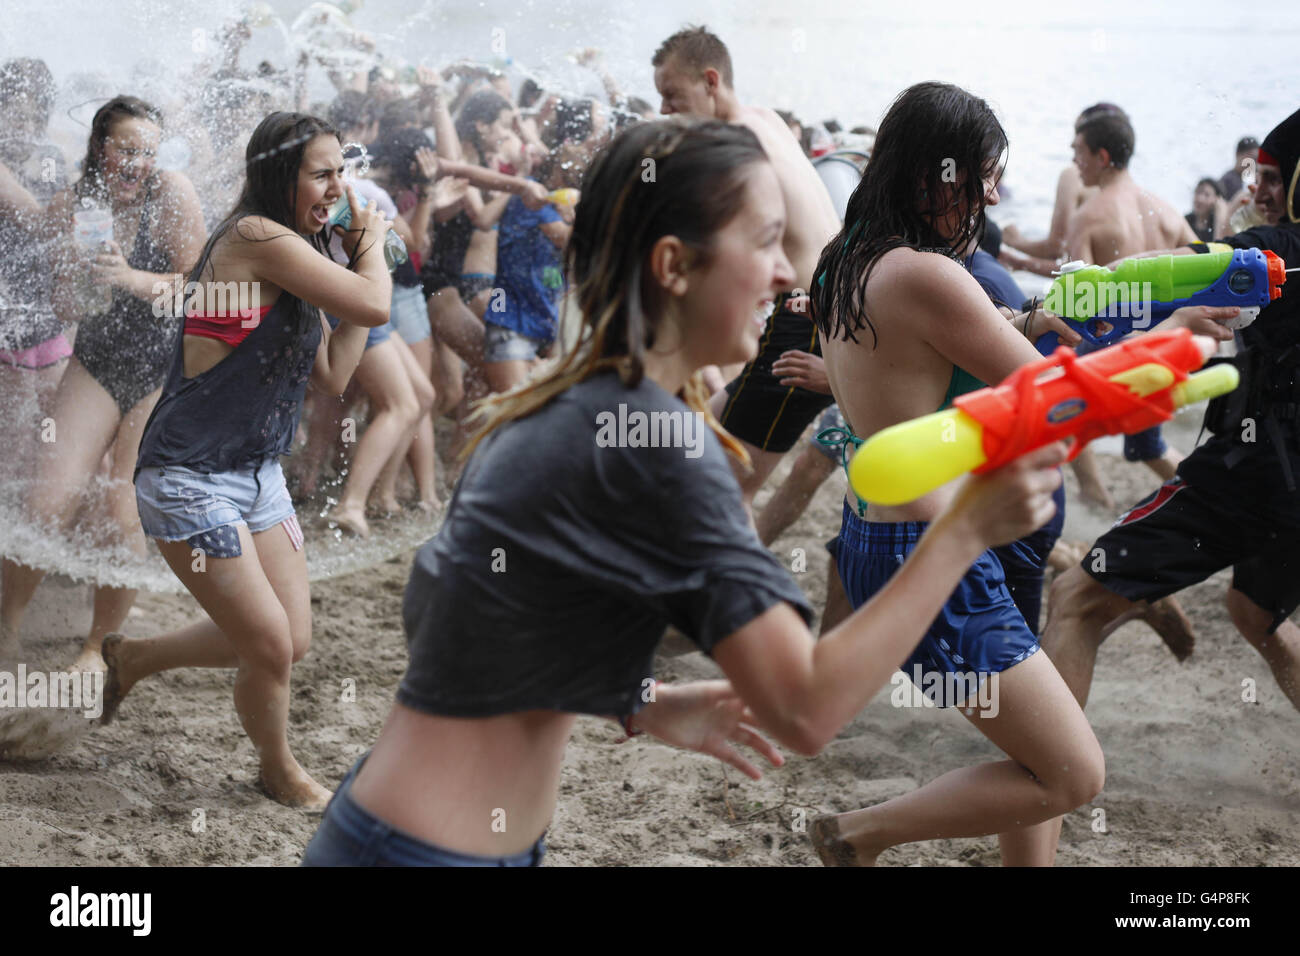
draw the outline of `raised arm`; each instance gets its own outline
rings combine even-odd
[[[350,185],[346,190],[353,210],[351,227],[343,236],[345,249],[353,259],[352,268],[347,268],[323,256],[300,236],[281,225],[262,217],[247,217],[236,226],[242,241],[237,248],[257,279],[274,285],[348,323],[369,328],[381,325],[388,320],[391,296],[391,279],[382,255],[383,240],[390,223],[372,206],[361,210]]]

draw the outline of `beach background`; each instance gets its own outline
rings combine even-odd
[[[1300,11],[1252,15],[1216,2],[1131,5],[1110,0],[1067,11],[1030,3],[893,5],[804,2],[795,18],[787,3],[573,2],[504,4],[367,0],[352,21],[408,60],[440,65],[454,57],[492,59],[492,28],[503,29],[508,56],[556,86],[595,93],[595,81],[565,57],[580,46],[599,45],[622,88],[655,101],[648,60],[659,40],[686,22],[705,22],[729,42],[743,99],[793,109],[802,119],[876,125],[896,92],[922,78],[953,81],[990,98],[1009,133],[1009,193],[993,217],[1040,235],[1047,225],[1056,176],[1070,158],[1071,121],[1082,107],[1104,99],[1124,106],[1138,131],[1134,178],[1185,211],[1196,179],[1224,172],[1240,135],[1263,135],[1296,107],[1293,65]],[[1300,721],[1256,653],[1237,636],[1221,604],[1230,576],[1225,571],[1180,596],[1199,636],[1195,654],[1180,665],[1144,624],[1128,624],[1103,646],[1087,713],[1107,754],[1107,788],[1064,822],[1059,862],[1070,866],[1300,864],[1300,758],[1293,742]],[[231,704],[232,672],[195,670],[158,676],[136,687],[110,728],[8,713],[0,724],[0,862],[15,864],[295,864],[319,819],[272,804],[254,788],[255,759]],[[612,723],[584,717],[568,752],[547,863],[562,864],[805,865],[817,862],[801,826],[819,813],[852,809],[903,793],[951,769],[999,756],[974,727],[954,712],[891,706],[888,686],[816,760],[795,757],[756,784],[713,760],[640,739],[622,744]],[[290,740],[305,768],[332,787],[377,736],[406,663],[399,608],[414,547],[433,525],[377,525],[386,545],[366,550],[316,534],[308,547],[338,558],[313,585],[314,638],[311,654],[295,668]],[[60,2],[7,9],[0,56],[42,56],[59,79],[103,71],[120,91],[146,94],[195,62],[194,30],[214,31],[236,4]],[[826,592],[823,542],[838,529],[844,478],[836,473],[773,550],[788,566],[797,547],[808,556],[798,580],[819,608]],[[86,621],[85,591],[50,582],[30,628],[24,655],[30,668],[64,667],[80,643],[74,631]],[[995,838],[926,842],[892,850],[880,859],[886,865],[996,865]],[[184,594],[142,594],[126,628],[138,637],[192,621],[197,607]],[[1098,458],[1116,501],[1126,507],[1156,487],[1150,472],[1120,460],[1111,441]],[[660,679],[685,680],[714,674],[709,660],[675,645],[658,661]],[[1065,538],[1089,543],[1112,519],[1078,504],[1072,488]],[[1166,434],[1184,452],[1197,441],[1199,409],[1181,415]],[[256,34],[242,61],[248,66],[282,48],[271,29]],[[76,119],[89,114],[64,98],[56,122],[67,136],[85,138]],[[63,558],[91,567],[103,557],[90,550]],[[289,21],[302,6],[282,0],[271,5]]]

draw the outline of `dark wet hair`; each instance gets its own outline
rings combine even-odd
[[[82,175],[74,187],[74,194],[80,198],[92,196],[101,201],[107,201],[108,195],[107,185],[103,181],[101,169],[104,145],[113,128],[120,120],[133,118],[149,121],[161,127],[164,119],[158,109],[134,96],[120,95],[110,100],[98,109],[92,120],[87,152],[82,164]]]
[[[496,121],[501,112],[512,108],[510,102],[495,90],[485,89],[474,93],[466,101],[455,121],[455,129],[460,140],[472,144],[482,160],[485,152],[477,126],[480,122],[489,125]]]
[[[544,90],[532,77],[526,77],[522,82],[518,96],[517,103],[520,108],[530,108],[543,94]]]
[[[247,216],[262,216],[297,232],[295,217],[299,171],[307,145],[318,136],[329,135],[339,138],[339,132],[327,121],[312,115],[292,112],[274,112],[267,116],[251,134],[245,153],[245,182],[233,208],[212,232],[191,274],[191,281],[197,281],[217,241],[231,228]],[[328,255],[328,226],[308,240],[324,255]],[[253,239],[241,232],[241,237]]]
[[[1209,185],[1212,189],[1216,197],[1222,197],[1222,189],[1218,180],[1208,177],[1204,177],[1198,181],[1194,189],[1194,193],[1198,191],[1202,185]]]
[[[732,64],[728,49],[721,39],[704,27],[689,25],[663,41],[652,57],[652,66],[659,67],[672,59],[698,75],[708,68],[716,69],[726,87],[733,88],[734,82]]]
[[[1085,109],[1075,122],[1075,133],[1081,134],[1088,149],[1094,154],[1104,148],[1109,152],[1111,167],[1125,170],[1135,150],[1135,134],[1127,114],[1115,104],[1103,103]]]
[[[871,330],[874,345],[877,333],[865,309],[865,289],[879,258],[894,248],[904,247],[941,253],[959,261],[975,236],[982,234],[985,220],[984,175],[1000,162],[1008,146],[1005,132],[986,101],[950,84],[924,82],[908,88],[897,97],[879,126],[870,163],[847,204],[843,229],[827,244],[820,255],[810,292],[814,319],[823,336],[853,339],[864,326]],[[962,223],[954,235],[942,235],[930,219],[948,210],[934,208],[936,201],[954,192],[951,208],[963,210]]]
[[[744,126],[674,117],[666,120],[640,123],[615,137],[596,157],[587,172],[569,243],[564,251],[564,264],[582,320],[578,341],[551,372],[518,390],[486,400],[483,426],[475,442],[503,423],[532,413],[571,386],[604,369],[616,369],[629,388],[642,381],[646,352],[654,346],[665,296],[646,269],[650,251],[661,238],[674,235],[696,253],[695,269],[709,261],[714,236],[742,211],[749,168],[767,158],[756,136]],[[718,427],[707,410],[708,390],[698,372],[684,390],[684,400],[707,419],[727,448],[744,457],[739,445]]]
[[[1237,142],[1235,151],[1237,155],[1257,150],[1260,145],[1259,141],[1253,136],[1245,136]]]
[[[408,189],[416,186],[411,166],[415,161],[418,150],[422,148],[433,148],[434,145],[422,129],[408,127],[392,130],[381,136],[374,146],[372,153],[374,162],[387,168],[387,179],[399,189]]]
[[[590,99],[570,99],[562,99],[556,107],[554,120],[542,132],[543,139],[548,148],[553,150],[567,142],[575,141],[582,142],[591,136],[594,125],[593,103]]]

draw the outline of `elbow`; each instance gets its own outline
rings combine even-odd
[[[778,727],[771,727],[773,734],[782,744],[801,756],[810,758],[818,756],[824,748],[836,736],[836,731],[826,732],[813,717],[796,714],[785,717]]]

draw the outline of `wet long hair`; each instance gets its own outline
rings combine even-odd
[[[116,124],[123,119],[135,118],[145,120],[162,127],[163,119],[161,111],[141,99],[126,95],[120,95],[111,99],[97,110],[92,121],[86,156],[82,164],[82,175],[74,186],[74,194],[79,198],[92,198],[106,204],[109,199],[109,190],[103,176],[103,155],[105,143]]]
[[[477,152],[480,162],[485,159],[485,150],[477,126],[479,122],[490,125],[496,121],[502,111],[512,109],[510,102],[502,95],[493,90],[481,90],[469,96],[455,122],[455,128],[460,141],[471,143]]]
[[[232,210],[213,230],[199,257],[191,276],[192,281],[198,281],[204,267],[209,266],[212,250],[219,239],[248,215],[265,217],[297,233],[295,218],[299,172],[306,146],[318,135],[331,135],[339,139],[338,131],[324,119],[307,114],[280,111],[268,114],[251,134],[245,153],[245,182]],[[328,256],[329,231],[327,226],[308,240],[321,253]],[[240,236],[251,241],[260,241],[242,231]]]
[[[983,175],[1000,162],[1007,148],[1006,134],[987,102],[949,83],[923,82],[906,89],[895,100],[879,127],[869,164],[847,205],[843,229],[822,249],[811,289],[814,319],[823,337],[857,340],[856,335],[864,326],[871,330],[874,348],[878,336],[865,307],[865,291],[872,272],[883,254],[900,246],[940,253],[960,261],[973,238],[983,233],[985,220]],[[954,235],[944,235],[934,223],[953,207],[964,212]],[[947,209],[937,207],[947,196],[953,197]]]
[[[717,121],[696,121],[675,117],[632,127],[620,134],[597,155],[585,176],[571,236],[564,253],[564,265],[582,321],[577,342],[546,375],[512,391],[486,399],[479,409],[482,424],[464,455],[496,427],[534,412],[571,386],[603,370],[616,370],[627,387],[635,387],[643,378],[646,353],[654,346],[667,297],[645,268],[653,245],[664,236],[676,236],[696,254],[694,268],[709,263],[714,235],[742,211],[749,166],[768,159],[754,134],[746,128]],[[708,410],[709,392],[699,371],[685,385],[681,398],[706,421],[729,452],[747,463],[744,449],[718,425]]]

